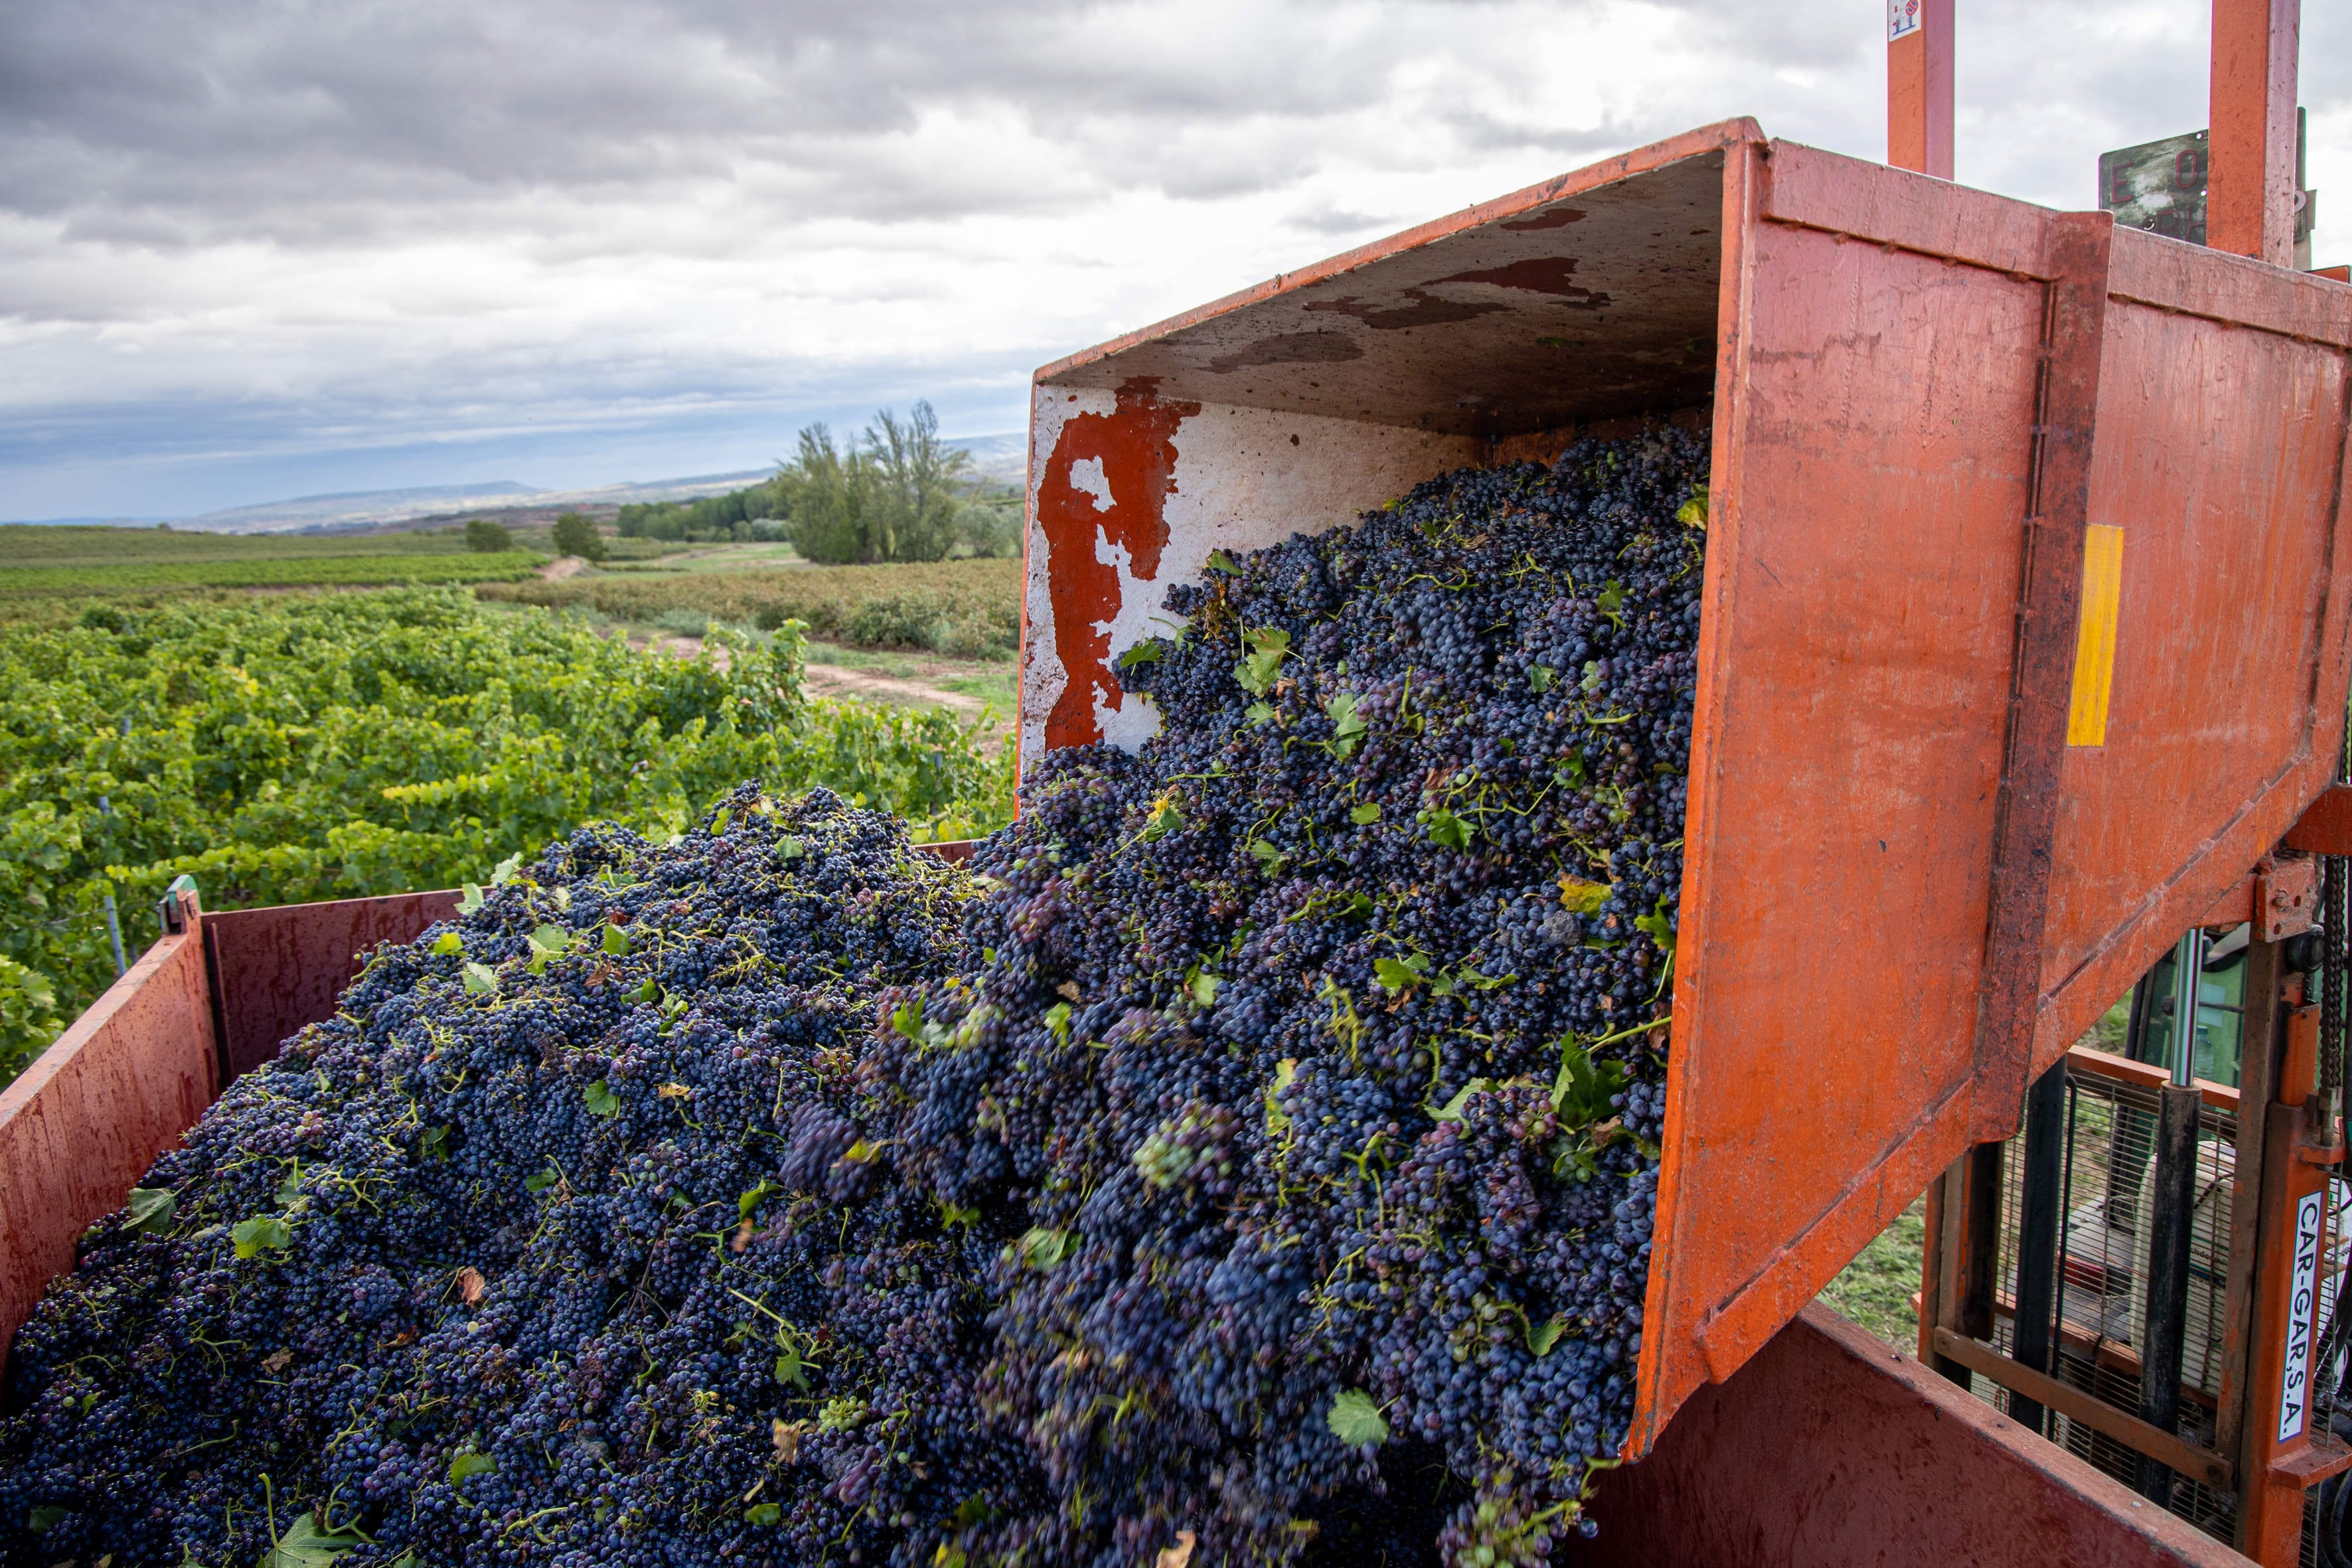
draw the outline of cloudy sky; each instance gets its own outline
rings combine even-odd
[[[875,407],[929,396],[950,433],[1015,429],[1036,363],[1337,249],[1692,125],[1748,112],[1772,133],[1869,157],[1884,155],[1884,0],[1796,0],[1746,7],[1686,0],[1170,0],[1145,5],[799,0],[11,0],[0,26],[0,517],[174,516],[297,494],[504,479],[558,489],[763,466],[809,418],[856,425]],[[2205,0],[1959,0],[1959,179],[2055,206],[2094,205],[2097,153],[2203,125],[2209,11]],[[2322,261],[2352,258],[2352,5],[2307,5],[2302,60]]]

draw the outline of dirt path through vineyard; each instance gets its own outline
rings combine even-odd
[[[944,709],[965,720],[977,719],[992,705],[982,699],[933,683],[967,675],[969,667],[909,659],[895,667],[899,673],[885,673],[870,668],[814,661],[804,666],[804,683],[814,694],[837,700],[859,700],[887,706]],[[635,646],[656,647],[684,660],[698,658],[703,650],[703,639],[692,636],[658,634],[649,639],[631,638]],[[1001,725],[1010,719],[999,703],[996,719]],[[722,646],[715,656],[724,668],[727,653]]]

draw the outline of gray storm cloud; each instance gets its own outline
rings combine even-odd
[[[624,461],[700,471],[765,461],[800,420],[929,395],[966,430],[1013,424],[1034,363],[1318,256],[1657,136],[1739,112],[1778,133],[1873,157],[1884,147],[1877,0],[1752,7],[1635,0],[942,5],[515,0],[344,5],[22,0],[0,9],[0,517],[113,511],[180,516],[348,468],[352,485],[512,469],[530,483],[602,482]],[[1962,10],[1961,177],[2052,205],[2088,205],[2096,152],[2203,122],[2205,9],[2193,0],[2042,6],[2007,0]],[[2352,32],[2315,5],[2306,17],[2303,69],[2324,218],[2352,211]]]

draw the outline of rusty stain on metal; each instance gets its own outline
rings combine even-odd
[[[1577,258],[1556,256],[1530,257],[1499,266],[1454,273],[1436,280],[1430,288],[1450,283],[1478,284],[1544,294],[1571,301],[1578,309],[1597,310],[1611,304],[1611,297],[1571,281],[1580,263]]]
[[[1213,359],[1208,367],[1213,374],[1228,374],[1245,368],[1278,364],[1320,364],[1339,363],[1361,357],[1363,350],[1349,337],[1328,330],[1278,334],[1255,341],[1244,348]]]
[[[1349,316],[1377,331],[1394,331],[1458,322],[1508,310],[1509,306],[1495,301],[1466,301],[1440,299],[1415,286],[1402,289],[1402,303],[1385,305],[1348,295],[1330,300],[1306,302],[1303,308],[1308,312],[1328,312]],[[1351,342],[1346,358],[1361,357],[1362,350]],[[1228,362],[1223,357],[1210,362],[1213,371]]]
[[[1537,232],[1562,227],[1584,218],[1587,215],[1583,210],[1571,206],[1562,205],[1546,210],[1532,217],[1522,220],[1505,222],[1500,226],[1510,232]]]

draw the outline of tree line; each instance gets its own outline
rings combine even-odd
[[[787,541],[807,560],[826,564],[938,561],[960,550],[983,556],[1012,554],[1018,547],[1020,519],[1018,498],[979,494],[968,452],[942,443],[932,406],[921,400],[902,418],[885,409],[858,436],[839,443],[823,422],[800,430],[795,453],[761,485],[698,500],[620,507],[615,526],[622,536],[660,539],[740,538]]]

